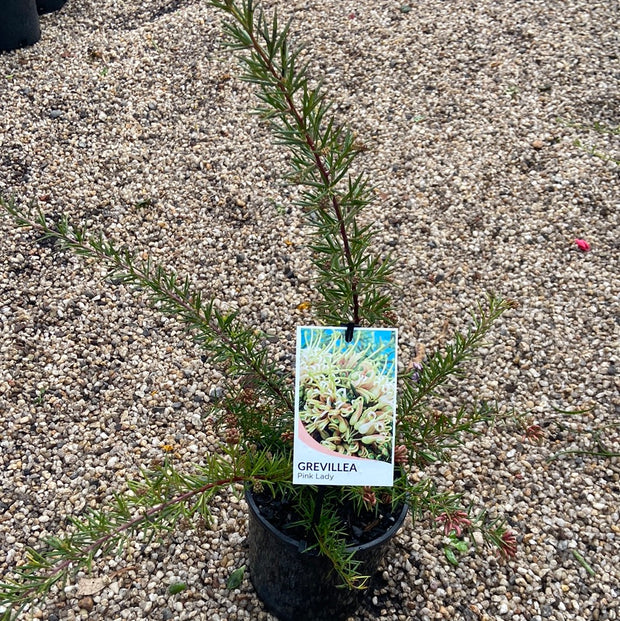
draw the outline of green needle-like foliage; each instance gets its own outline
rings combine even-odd
[[[348,323],[374,325],[392,323],[391,304],[387,291],[393,267],[392,260],[375,258],[370,250],[372,235],[370,227],[360,226],[357,220],[361,210],[371,202],[372,190],[364,175],[353,176],[350,171],[351,165],[358,153],[352,132],[338,125],[330,113],[330,106],[320,86],[312,88],[309,84],[306,65],[299,63],[299,50],[291,51],[288,44],[289,25],[279,28],[277,13],[271,20],[250,0],[244,0],[239,7],[233,2],[210,2],[214,6],[226,11],[230,19],[225,25],[231,49],[247,52],[240,57],[245,69],[243,79],[258,86],[260,103],[255,111],[270,122],[276,141],[289,149],[291,170],[288,176],[289,181],[303,187],[299,203],[312,230],[313,240],[309,245],[317,274],[315,284],[319,297],[315,310],[316,317],[327,325],[338,325]]]
[[[82,519],[71,518],[71,533],[63,537],[50,537],[44,540],[44,548],[40,551],[28,549],[26,562],[17,568],[14,578],[0,584],[0,606],[12,605],[4,612],[4,619],[10,620],[29,604],[47,593],[57,584],[64,586],[69,578],[82,569],[90,569],[94,558],[118,552],[141,533],[143,542],[148,542],[157,534],[174,529],[182,519],[190,520],[199,516],[209,521],[208,500],[223,489],[246,484],[274,484],[291,479],[291,465],[287,456],[255,451],[245,451],[239,446],[208,457],[205,464],[190,475],[178,473],[170,459],[152,472],[143,472],[141,480],[128,482],[129,491],[121,495],[116,495],[113,503],[100,510],[88,512]]]
[[[212,363],[220,366],[230,375],[239,379],[248,378],[252,385],[258,401],[268,406],[274,420],[266,421],[266,425],[276,424],[286,426],[291,424],[294,411],[291,387],[282,382],[281,374],[268,357],[264,339],[258,331],[244,326],[234,313],[226,314],[216,308],[212,299],[205,300],[200,292],[193,290],[189,278],[180,279],[175,273],[153,263],[148,259],[142,260],[127,250],[118,250],[113,243],[100,235],[89,235],[84,229],[71,225],[64,217],[51,224],[40,209],[28,211],[20,208],[12,201],[2,201],[3,206],[14,218],[18,226],[32,228],[39,233],[39,240],[50,239],[58,241],[61,248],[68,249],[81,256],[95,260],[108,269],[108,277],[119,283],[134,285],[146,291],[149,302],[159,311],[180,321],[192,334],[194,338],[209,355]]]
[[[456,332],[454,341],[446,346],[444,351],[437,351],[426,360],[423,366],[402,377],[397,408],[398,413],[400,441],[408,447],[410,463],[422,466],[445,458],[447,450],[457,447],[464,433],[474,433],[478,423],[493,420],[498,414],[495,408],[485,403],[461,407],[454,415],[431,408],[432,398],[441,396],[441,389],[453,378],[464,376],[464,366],[475,354],[476,349],[481,345],[496,320],[514,304],[490,295],[487,308],[479,307],[478,314],[473,316],[473,325],[466,333]]]

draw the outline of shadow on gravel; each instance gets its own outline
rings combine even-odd
[[[156,21],[162,17],[177,11],[183,7],[187,7],[189,3],[185,0],[162,0],[155,2],[139,3],[137,9],[122,18],[122,22],[118,26],[126,30],[133,30],[152,22]]]

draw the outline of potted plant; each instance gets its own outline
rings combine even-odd
[[[264,335],[191,288],[190,281],[116,246],[101,234],[93,235],[63,218],[51,219],[38,209],[23,208],[13,199],[1,203],[19,226],[30,228],[37,236],[105,265],[114,281],[139,286],[157,310],[184,323],[214,365],[220,366],[226,378],[225,390],[213,408],[217,428],[221,429],[221,450],[208,455],[193,472],[183,473],[170,458],[128,485],[128,492],[117,496],[115,503],[73,520],[69,534],[49,539],[0,586],[0,602],[7,618],[90,564],[96,554],[111,552],[138,532],[151,536],[198,517],[209,520],[209,504],[224,487],[246,497],[250,511],[249,546],[250,577],[265,605],[282,619],[334,619],[348,614],[371,583],[382,553],[409,513],[414,520],[429,513],[460,550],[466,532],[477,531],[473,543],[494,545],[505,559],[516,554],[516,538],[499,520],[464,510],[457,495],[438,491],[420,474],[427,464],[447,458],[464,433],[479,433],[481,425],[495,419],[498,411],[485,404],[465,403],[456,412],[442,405],[442,391],[463,369],[496,320],[512,303],[491,296],[478,310],[469,327],[442,350],[426,356],[422,350],[398,376],[395,429],[390,429],[389,389],[383,382],[386,367],[396,373],[395,346],[378,371],[380,345],[359,337],[365,327],[388,327],[398,322],[391,309],[392,260],[372,255],[372,228],[361,226],[358,217],[373,198],[367,177],[350,172],[358,150],[353,135],[330,118],[328,102],[319,87],[311,87],[304,67],[298,64],[298,53],[289,49],[288,26],[281,28],[276,16],[269,20],[251,1],[210,0],[229,17],[225,27],[231,48],[240,51],[246,79],[258,85],[260,102],[257,112],[269,121],[277,140],[290,149],[291,181],[302,186],[300,201],[311,236],[309,247],[315,270],[314,320],[320,326],[329,326],[329,347],[318,340],[319,362],[311,376],[298,369],[296,392],[293,371],[274,360]],[[388,467],[390,485],[323,485],[316,479],[305,485],[292,478],[297,468],[293,440],[304,430],[324,450]],[[308,422],[301,416],[322,403],[321,413]]]
[[[51,13],[59,10],[66,4],[67,0],[36,0],[37,9],[40,14]]]
[[[35,0],[4,0],[0,6],[0,51],[8,51],[34,44],[39,41],[41,34],[37,6]]]

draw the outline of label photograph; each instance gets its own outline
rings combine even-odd
[[[393,485],[393,463],[397,366],[397,330],[391,329],[355,328],[351,342],[345,340],[346,329],[314,326],[297,328],[296,418],[295,425],[293,482],[302,484],[353,485]]]

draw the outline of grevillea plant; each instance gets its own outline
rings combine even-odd
[[[393,487],[379,489],[327,486],[318,502],[317,487],[292,484],[293,373],[284,374],[269,352],[269,342],[252,326],[245,325],[240,315],[221,311],[214,301],[191,288],[189,280],[117,246],[102,234],[92,233],[61,218],[53,220],[37,207],[22,207],[16,199],[2,199],[2,206],[20,227],[28,228],[36,238],[54,240],[56,248],[72,251],[105,266],[114,282],[138,286],[156,310],[181,322],[203,349],[211,364],[220,368],[227,379],[223,396],[213,407],[224,430],[221,447],[187,472],[170,459],[128,484],[127,492],[117,495],[113,503],[71,520],[67,533],[46,539],[38,549],[29,549],[25,559],[0,586],[0,601],[6,620],[107,553],[114,552],[142,532],[146,537],[197,521],[209,523],[209,505],[225,487],[237,494],[245,485],[287,498],[310,545],[329,558],[346,588],[364,588],[368,580],[347,548],[347,532],[341,518],[343,506],[359,514],[377,515],[408,503],[414,521],[432,516],[453,542],[445,552],[451,561],[466,543],[462,539],[474,530],[481,534],[470,541],[495,545],[503,557],[515,555],[515,538],[499,520],[464,510],[457,495],[436,490],[431,480],[419,476],[426,465],[449,458],[449,452],[462,442],[463,434],[476,433],[497,415],[495,408],[467,403],[457,410],[434,407],[451,379],[462,375],[464,366],[510,303],[492,296],[474,313],[470,327],[440,351],[418,359],[399,377],[395,459],[400,465]],[[352,133],[338,124],[330,114],[330,105],[320,87],[310,87],[306,66],[299,63],[298,51],[289,49],[289,25],[281,27],[276,16],[269,18],[250,1],[211,0],[210,4],[224,13],[229,47],[238,53],[244,68],[243,79],[256,84],[259,102],[256,112],[269,121],[277,141],[289,148],[289,181],[301,187],[299,202],[311,235],[308,252],[314,264],[316,298],[313,304],[315,322],[327,325],[383,326],[395,324],[390,295],[393,261],[372,254],[372,229],[360,225],[357,218],[374,194],[365,174],[352,175],[350,166],[358,154]],[[350,373],[336,377],[340,390],[354,387],[360,399],[350,411],[340,411],[338,421],[313,418],[314,431],[329,445],[346,441],[378,460],[388,456],[381,434],[392,421],[387,404],[385,420],[361,419],[365,398],[379,403],[389,388],[380,383],[381,354],[369,356],[346,360]],[[305,360],[302,399],[310,410],[324,398],[317,382],[326,369],[312,368],[312,360]],[[316,342],[317,349],[330,345]]]

